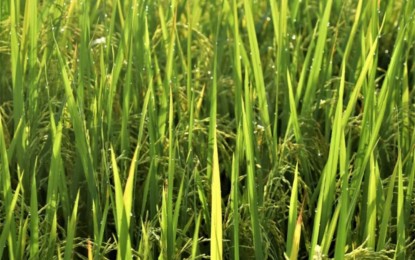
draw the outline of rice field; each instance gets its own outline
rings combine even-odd
[[[378,0],[199,0],[1,0],[0,8],[0,259],[311,259],[415,259],[415,2],[411,0],[382,1]]]

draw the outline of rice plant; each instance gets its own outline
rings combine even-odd
[[[0,191],[0,259],[215,259],[411,259],[415,257],[415,61],[415,1],[346,0],[303,1],[273,0],[203,0],[199,1],[171,0],[43,0],[0,0]]]

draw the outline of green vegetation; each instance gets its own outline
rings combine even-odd
[[[385,1],[375,0],[304,0],[300,1],[250,0],[199,1],[181,0],[5,0],[0,2],[0,172],[0,259],[311,259],[415,259],[415,2],[410,0]]]

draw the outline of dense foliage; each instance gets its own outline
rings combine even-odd
[[[385,1],[371,0],[298,0],[203,0],[90,0],[5,0],[0,2],[0,259],[114,259],[205,259],[345,259],[415,259],[415,150],[415,2],[410,0]]]

